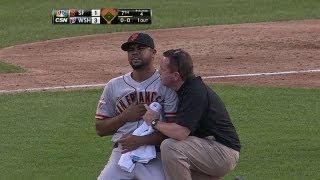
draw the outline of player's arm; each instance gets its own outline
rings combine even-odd
[[[107,118],[103,119],[97,118],[95,125],[96,125],[96,131],[99,136],[105,136],[114,134],[117,130],[127,122],[131,122],[139,120],[143,116],[146,111],[145,106],[144,108],[143,104],[139,104],[133,103],[123,112],[117,116],[111,118]]]
[[[158,132],[151,133],[153,134],[142,136],[136,136],[131,134],[125,135],[118,141],[122,146],[123,151],[121,152],[124,153],[125,153],[136,149],[141,146],[146,145],[160,145],[163,140],[167,138],[166,136],[159,132]]]
[[[123,116],[120,115],[112,118],[99,119],[96,119],[95,125],[97,134],[102,137],[105,136],[114,134],[117,130],[118,129],[124,124],[125,124],[126,120]]]
[[[160,145],[163,140],[167,138],[168,137],[164,136],[161,132],[155,132],[153,133],[148,135],[142,136],[136,136],[139,140],[137,142],[138,144],[138,148],[139,146],[148,145]],[[134,136],[133,134],[132,136]]]
[[[116,112],[116,104],[115,100],[116,94],[116,88],[118,88],[117,84],[118,83],[113,80],[112,80],[107,83],[101,96],[98,105],[96,113],[96,119],[95,123],[96,131],[99,136],[105,136],[114,134],[117,130],[127,122],[130,122],[139,120],[145,112],[146,111],[143,105],[141,104],[137,104],[137,102],[133,102],[128,108],[121,113],[120,114]]]

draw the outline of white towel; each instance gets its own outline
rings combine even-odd
[[[146,146],[141,146],[135,150],[121,155],[121,156],[118,162],[118,165],[124,170],[131,173],[133,170],[135,166],[135,162],[146,163],[147,163],[152,159],[156,158],[156,153],[155,146],[151,145],[144,145]],[[148,135],[154,132],[154,129],[150,126],[148,126],[144,121],[132,134],[137,136],[141,136]],[[156,102],[152,102],[149,106],[153,111],[160,112],[161,108],[160,104]]]
[[[133,171],[135,164],[135,162],[147,163],[152,159],[156,157],[156,154],[155,147],[151,145],[144,145],[146,146],[141,146],[137,149],[133,151],[122,154],[118,162],[118,165],[124,170],[131,173]],[[144,123],[137,128],[133,133],[133,135],[140,136],[142,136],[150,134],[155,131],[153,129],[153,128],[149,126],[144,122]]]
[[[128,152],[126,153],[121,155],[120,160],[119,158],[118,164],[120,167],[122,169],[126,171],[131,173],[133,170],[135,166],[134,162],[133,161],[130,156],[130,152]]]
[[[147,163],[152,159],[156,158],[156,153],[155,146],[153,145],[144,145],[146,146],[141,146],[135,150],[131,151],[130,154],[131,159],[137,162],[146,163]],[[150,126],[148,126],[145,122],[137,129],[142,129],[137,132],[135,131],[134,130],[133,135],[140,136],[148,135],[154,132],[154,129]]]

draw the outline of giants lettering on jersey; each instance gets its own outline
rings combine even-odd
[[[123,112],[124,110],[128,108],[128,106],[135,102],[135,99],[137,99],[138,103],[144,104],[148,104],[148,105],[153,102],[159,102],[159,103],[163,101],[162,97],[157,92],[151,91],[143,91],[141,92],[136,92],[138,93],[133,92],[127,95],[126,95],[119,99],[118,100],[116,103],[116,112],[119,114]]]

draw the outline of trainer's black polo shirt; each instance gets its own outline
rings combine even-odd
[[[201,138],[208,136],[214,136],[217,142],[219,142],[224,145],[233,149],[240,152],[240,143],[239,138],[229,116],[224,104],[217,94],[202,81],[201,77],[194,77],[187,79],[177,92],[179,100],[178,108],[177,113],[177,124],[186,127],[191,130],[190,136],[195,136]]]

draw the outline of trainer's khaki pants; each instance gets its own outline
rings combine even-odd
[[[224,176],[230,171],[235,168],[239,158],[239,152],[225,146],[218,142],[214,140],[214,137],[203,138],[198,138],[193,136],[189,136],[186,140],[179,141],[170,138],[163,141],[161,145],[161,157],[166,177],[166,180],[200,180],[219,179]]]

